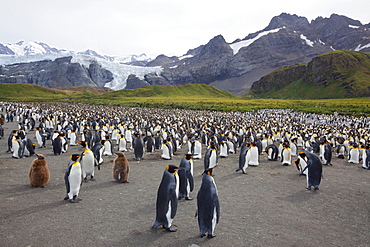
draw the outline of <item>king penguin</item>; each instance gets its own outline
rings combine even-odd
[[[249,162],[250,158],[250,151],[249,153],[250,147],[250,143],[248,142],[246,142],[241,148],[239,155],[239,166],[237,170],[235,171],[237,172],[241,170],[242,170],[243,174],[247,174],[246,170],[248,167]]]
[[[118,151],[122,152],[126,152],[127,150],[127,143],[125,138],[123,134],[120,134],[120,137],[118,143]]]
[[[366,148],[365,153],[364,151],[362,166],[365,169],[370,170],[370,143],[368,143],[365,148]]]
[[[197,197],[197,210],[198,222],[200,233],[200,237],[206,236],[206,233],[208,238],[212,238],[216,236],[214,232],[216,224],[219,222],[220,214],[220,207],[217,188],[213,177],[212,176],[212,169],[209,169],[203,172],[201,185],[198,192]]]
[[[165,139],[164,138],[162,145],[162,153],[161,158],[167,160],[171,160],[172,158],[172,152],[171,148],[172,150],[170,143]]]
[[[348,156],[348,162],[351,163],[355,164],[359,164],[359,159],[360,155],[359,150],[357,143],[355,143],[352,148],[350,148]]]
[[[49,182],[50,178],[50,174],[46,160],[43,154],[36,154],[37,158],[33,160],[33,161],[30,166],[29,175],[29,180],[32,187],[43,187]]]
[[[250,153],[250,157],[249,164],[251,166],[258,166],[259,164],[259,150],[257,146],[257,143],[253,141],[249,151],[248,152]]]
[[[321,181],[322,173],[322,164],[320,159],[316,154],[308,152],[309,151],[300,151],[299,155],[307,164],[306,168],[302,171],[302,173],[306,171],[304,170],[308,168],[307,178],[308,176],[306,189],[311,190],[314,186],[314,190],[318,190]]]
[[[217,144],[213,142],[210,142],[210,145],[205,154],[204,159],[204,170],[205,170],[216,167],[218,164],[218,158],[216,146]]]
[[[93,152],[88,148],[87,143],[88,142],[79,142],[77,143],[81,144],[84,150],[83,151],[82,156],[80,160],[82,172],[82,175],[84,182],[88,182],[87,177],[90,176],[90,180],[93,181],[95,181],[94,172],[94,167],[97,166],[100,168],[98,162],[97,162]]]
[[[265,152],[266,152],[268,156],[268,160],[273,161],[277,161],[278,157],[278,149],[276,145],[274,144],[270,144],[266,147]]]
[[[229,147],[227,143],[227,141],[221,141],[220,144],[220,156],[221,158],[225,158],[229,156]]]
[[[193,200],[190,196],[190,192],[192,192],[194,187],[193,168],[192,154],[185,154],[183,158],[181,160],[179,167],[183,169],[178,171],[179,179],[179,199],[183,198],[183,197],[187,200]]]
[[[114,160],[113,163],[113,178],[119,183],[128,183],[129,171],[129,164],[123,152],[116,152],[117,156]]]
[[[64,176],[66,188],[67,193],[64,199],[65,200],[70,200],[71,203],[77,203],[83,199],[78,198],[78,196],[80,188],[82,181],[82,177],[81,166],[79,161],[78,159],[82,156],[79,154],[74,154],[70,156],[70,160]]]
[[[290,144],[288,142],[284,142],[283,145],[283,149],[281,153],[281,159],[282,165],[288,166],[291,165],[291,155]]]
[[[151,229],[156,229],[157,227],[162,225],[164,229],[170,232],[174,232],[178,230],[171,228],[173,220],[176,214],[177,210],[178,199],[177,188],[178,176],[177,172],[180,168],[173,165],[168,165],[164,171],[162,179],[158,189],[157,195],[156,206],[156,219]]]
[[[140,135],[139,133],[136,133],[132,143],[134,149],[134,153],[136,161],[139,162],[142,158],[144,154],[144,144],[143,140]]]
[[[20,136],[17,135],[12,141],[12,148],[13,152],[12,157],[17,159],[25,157],[23,155],[23,153],[24,145],[22,141]]]

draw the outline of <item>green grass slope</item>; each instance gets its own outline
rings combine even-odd
[[[258,81],[254,83],[249,94],[262,98],[308,99],[345,98],[370,97],[370,54],[351,51],[335,51],[320,55],[314,58],[307,64],[300,64],[282,67],[263,77]]]
[[[0,83],[0,100],[5,101],[36,101],[45,102],[49,101],[62,99],[66,97],[66,94],[58,90],[55,90],[44,87],[37,85],[28,84],[12,83]]]

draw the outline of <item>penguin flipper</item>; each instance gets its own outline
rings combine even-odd
[[[216,208],[216,213],[217,217],[216,222],[217,223],[219,222],[220,214],[220,206],[218,196],[219,195],[215,194],[213,199],[214,203],[214,205]]]
[[[176,191],[175,193],[174,189],[170,195],[171,211],[171,218],[173,219],[175,217],[177,210],[177,202]]]
[[[188,170],[186,174],[187,174],[187,176],[190,188],[190,191],[193,191],[194,187],[194,179],[190,171]]]

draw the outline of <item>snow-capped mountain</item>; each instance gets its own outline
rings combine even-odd
[[[29,83],[43,85],[48,87],[86,85],[105,86],[113,89],[136,88],[149,85],[209,84],[238,95],[247,92],[255,82],[265,75],[284,65],[309,62],[315,56],[335,50],[348,50],[364,52],[370,52],[370,24],[363,24],[359,21],[341,15],[333,14],[328,18],[319,17],[311,21],[304,17],[283,13],[281,15],[273,17],[266,28],[250,34],[231,43],[226,42],[222,35],[217,35],[207,43],[190,50],[181,57],[168,57],[162,54],[153,60],[147,58],[145,54],[126,57],[114,57],[102,55],[90,50],[79,52],[60,50],[39,42],[19,42],[15,44],[0,44],[0,69],[0,82],[6,82]]]
[[[114,90],[122,89],[126,87],[126,80],[130,74],[134,74],[143,80],[145,74],[152,73],[160,73],[162,68],[156,67],[152,67],[136,66],[139,65],[146,65],[151,59],[144,54],[138,55],[132,55],[124,57],[117,56],[117,57],[101,55],[92,50],[88,50],[81,52],[70,51],[51,47],[47,44],[42,42],[28,41],[21,41],[14,44],[0,44],[0,65],[3,65],[5,69],[0,72],[0,81],[4,82],[33,83],[51,87],[51,85],[45,81],[35,81],[35,75],[40,73],[36,70],[30,71],[24,67],[24,70],[28,71],[26,75],[20,72],[14,73],[14,66],[9,65],[20,64],[33,63],[34,66],[36,62],[48,60],[50,62],[54,61],[59,58],[67,57],[71,57],[70,63],[77,63],[83,66],[87,69],[93,64],[98,64],[104,69],[112,73],[113,79],[108,82],[104,85],[99,85],[100,83],[93,80],[88,81],[88,85],[103,86],[108,87]],[[88,73],[83,77],[91,77]],[[42,77],[36,76],[38,80]],[[79,81],[77,83],[72,85],[78,85]],[[60,86],[68,86],[66,85],[57,85]],[[13,74],[9,74],[11,70]],[[55,86],[55,82],[51,84]]]

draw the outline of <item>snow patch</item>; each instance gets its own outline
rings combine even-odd
[[[262,37],[271,33],[275,33],[286,27],[280,27],[282,28],[272,29],[274,30],[265,31],[260,33],[254,38],[246,40],[244,40],[231,44],[230,43],[230,47],[233,49],[233,53],[234,55],[238,53],[241,48],[246,47],[253,43],[255,41]]]
[[[308,39],[305,35],[301,34],[300,33],[300,38],[306,42],[306,44],[312,47],[313,47],[314,42]]]
[[[352,28],[356,29],[360,27],[360,26],[349,25],[350,28]]]
[[[185,55],[180,57],[179,56],[179,60],[183,60],[184,59],[193,57],[193,55]]]
[[[361,46],[361,44],[358,45],[357,48],[356,47],[354,51],[361,51],[362,49],[369,48],[370,47],[370,43],[366,44],[368,45]]]

